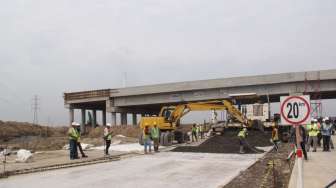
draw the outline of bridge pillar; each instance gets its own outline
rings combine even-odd
[[[106,110],[102,110],[102,123],[104,127],[106,124]]]
[[[97,125],[97,115],[96,110],[93,110],[93,122],[92,126],[94,129]]]
[[[73,124],[71,123],[74,122],[74,109],[73,108],[69,108],[69,120],[70,124],[69,125]]]
[[[81,109],[81,132],[84,133],[85,131],[86,116],[86,110],[85,109]]]
[[[117,125],[117,121],[116,123],[117,120],[117,117],[116,112],[111,112],[111,124],[112,126],[116,126]]]
[[[138,114],[134,113],[132,115],[132,121],[134,126],[138,125],[137,124],[137,115]]]
[[[121,125],[127,125],[127,113],[123,112],[121,114]]]

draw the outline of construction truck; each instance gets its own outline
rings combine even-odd
[[[158,116],[146,117],[142,117],[140,121],[140,128],[143,130],[147,125],[150,129],[156,123],[161,133],[160,137],[160,141],[161,145],[166,146],[172,145],[173,141],[175,140],[179,143],[183,143],[190,137],[186,134],[176,129],[179,127],[181,118],[187,114],[192,111],[198,111],[221,110],[225,110],[237,121],[242,125],[246,125],[248,127],[253,127],[252,121],[246,118],[230,101],[226,100],[220,101],[213,101],[197,102],[175,105],[177,106],[166,106],[162,107],[160,112]],[[139,139],[140,144],[143,144],[143,140],[142,138],[143,136],[142,133]],[[260,126],[256,128],[261,129]]]

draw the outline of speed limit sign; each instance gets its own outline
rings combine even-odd
[[[280,108],[281,116],[281,123],[285,125],[297,125],[306,124],[310,123],[311,119],[310,113],[311,111],[310,102],[310,98],[307,94],[303,96],[289,96],[281,97],[280,100],[280,104],[281,110]]]

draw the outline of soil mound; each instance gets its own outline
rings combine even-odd
[[[183,146],[175,148],[172,152],[184,152],[207,153],[239,153],[239,140],[237,136],[238,131],[234,131],[230,130],[231,131],[227,131],[222,135],[217,135],[209,139],[200,145],[198,146]],[[249,149],[245,148],[245,153],[249,154],[253,153],[264,152],[255,148],[260,147],[271,146],[270,140],[271,136],[271,132],[263,132],[252,130],[248,131],[247,142],[254,149]]]

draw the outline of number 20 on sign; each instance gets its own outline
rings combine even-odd
[[[288,96],[282,97],[281,96],[280,101],[281,123],[285,125],[293,125],[308,124],[310,121],[310,114],[311,110],[310,105],[310,97],[305,95],[303,96]]]

